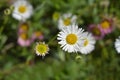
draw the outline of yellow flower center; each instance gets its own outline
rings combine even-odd
[[[70,18],[66,18],[65,20],[64,18],[64,25],[67,26],[71,24],[71,19]]]
[[[48,50],[48,46],[45,44],[41,43],[36,46],[36,50],[38,51],[40,55],[45,55],[46,54]]]
[[[28,37],[27,34],[24,33],[19,36],[24,40],[27,40]]]
[[[20,7],[19,5],[18,11],[21,13],[25,13],[27,9],[26,6],[22,5]]]
[[[85,39],[84,44],[84,46],[87,46],[89,42],[88,39]]]
[[[20,28],[25,31],[29,30],[28,29],[28,25],[24,24],[22,24]]]
[[[78,38],[77,37],[76,35],[71,33],[72,34],[68,34],[66,38],[67,43],[71,45],[75,44],[76,43]]]
[[[42,35],[43,34],[39,31],[36,31],[35,33],[36,37],[38,37]]]
[[[93,27],[92,33],[95,35],[100,35],[101,34],[100,30],[96,27],[94,29]]]
[[[110,27],[110,23],[107,21],[105,21],[101,23],[101,27],[104,29],[106,29]]]

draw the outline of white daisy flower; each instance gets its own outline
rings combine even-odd
[[[80,46],[83,46],[84,38],[83,31],[85,31],[81,28],[79,29],[77,25],[69,25],[71,26],[67,27],[66,28],[61,30],[58,35],[57,39],[59,40],[58,44],[60,44],[63,50],[69,52],[75,52],[80,51],[78,50],[82,47]]]
[[[83,47],[80,49],[80,52],[83,54],[87,54],[93,51],[95,47],[96,40],[95,39],[92,35],[91,33],[85,32],[84,33],[84,37],[85,35]]]
[[[120,53],[120,35],[118,39],[116,39],[115,43],[115,47],[117,52]]]
[[[29,16],[31,16],[33,12],[33,8],[31,4],[25,0],[16,0],[18,1],[14,2],[13,7],[14,5],[14,9],[12,15],[14,18],[20,21],[22,20],[23,21],[27,21],[25,20],[31,17]]]
[[[38,42],[36,46],[35,47],[36,54],[39,56],[39,55],[42,56],[46,56],[44,55],[48,54],[49,48],[47,44],[44,43],[46,42]]]
[[[61,29],[71,25],[71,24],[75,24],[77,19],[76,15],[73,15],[70,13],[66,14],[62,14],[64,15],[60,17],[58,21],[58,27],[61,31]]]

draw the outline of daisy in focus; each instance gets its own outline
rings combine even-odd
[[[85,35],[83,47],[80,49],[80,51],[82,54],[86,54],[90,53],[94,50],[96,41],[94,37],[93,37],[91,33],[85,32],[84,33],[84,37]]]
[[[14,18],[20,21],[23,20],[21,21],[26,21],[29,17],[30,19],[30,15],[31,16],[33,12],[33,8],[31,4],[26,0],[16,0],[16,2],[14,2],[13,7],[14,5],[14,9],[12,14],[13,18]]]
[[[44,57],[47,53],[48,55],[49,48],[47,44],[44,43],[46,42],[38,42],[35,47],[36,54],[39,56],[43,56]]]
[[[101,22],[99,28],[100,26],[101,31],[105,34],[111,33],[113,29],[113,21],[110,19],[106,19]]]
[[[64,15],[62,17],[61,15],[58,21],[58,27],[61,31],[61,29],[76,23],[77,18],[76,15],[73,15],[70,13],[66,14],[62,14]]]
[[[117,52],[120,53],[120,35],[118,39],[116,39],[115,43],[115,47]]]
[[[85,31],[81,28],[79,29],[77,25],[71,25],[61,30],[58,35],[57,40],[59,40],[58,44],[60,44],[62,49],[65,51],[69,52],[72,53],[70,52],[75,52],[79,51],[79,49],[83,46],[84,38],[83,31]]]

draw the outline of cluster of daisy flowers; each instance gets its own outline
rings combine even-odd
[[[113,21],[112,19],[106,19],[108,18],[105,19],[98,24],[92,24],[88,26],[88,31],[92,32],[92,33],[94,36],[96,40],[103,39],[105,36],[106,35],[112,32],[114,28]]]
[[[22,23],[19,25],[18,32],[18,40],[17,41],[19,45],[23,47],[27,47],[31,45],[34,41],[38,40],[42,41],[44,38],[44,36],[42,32],[38,31],[34,31],[30,37],[28,33],[29,31],[29,25],[26,23]]]
[[[113,19],[106,19],[108,18],[104,19],[101,23],[96,25],[97,24],[93,24],[89,25],[88,30],[88,31],[92,32],[92,33],[96,40],[103,39],[107,34],[112,33],[112,32],[114,29],[114,23]],[[119,38],[116,39],[114,43],[116,51],[119,53],[120,53],[120,35]]]
[[[75,53],[79,52],[83,54],[87,54],[94,50],[95,46],[95,44],[96,40],[94,38],[91,33],[85,32],[84,31],[82,28],[78,28],[78,26],[76,25],[69,25],[71,26],[67,26],[67,27],[62,29],[59,33],[57,39],[59,40],[58,44],[62,45],[60,46],[63,50],[68,52],[69,53]]]
[[[24,47],[28,47],[29,46],[36,41],[40,40],[39,41],[39,43],[38,41],[35,47],[35,50],[37,55],[44,56],[48,53],[49,49],[48,45],[46,44],[44,43],[46,42],[42,42],[44,38],[43,33],[39,31],[37,31],[33,32],[32,36],[30,36],[32,37],[28,36],[28,32],[29,28],[28,30],[28,25],[24,23],[20,25],[18,32],[18,41],[17,41],[20,46]]]
[[[18,30],[18,39],[17,41],[19,45],[23,47],[27,47],[31,45],[33,42],[37,40],[42,41],[44,38],[43,33],[37,30],[38,31],[33,32],[32,36],[29,36],[28,31],[29,33],[29,26],[26,21],[28,20],[26,19],[28,19],[32,16],[33,12],[33,8],[31,4],[26,0],[17,0],[13,3],[13,7],[14,7],[12,15],[13,17],[14,18],[19,21],[20,21],[20,24]],[[35,45],[35,50],[37,55],[44,56],[48,53],[49,49],[48,45],[46,44],[44,43],[46,42],[37,42],[36,47]]]
[[[65,51],[69,53],[75,53],[79,52],[83,54],[87,54],[92,52],[93,51],[95,47],[95,43],[96,41],[91,33],[87,32],[83,32],[85,31],[81,28],[78,28],[78,25],[76,25],[77,16],[75,15],[70,14],[72,13],[66,13],[59,17],[58,22],[58,28],[60,31],[58,35],[57,39],[59,42],[57,43],[61,45],[60,47]]]
[[[53,16],[55,20],[58,20],[58,28],[60,31],[57,37],[58,43],[62,49],[63,50],[69,53],[78,53],[78,52],[82,54],[88,54],[92,52],[95,48],[96,39],[97,40],[104,38],[105,36],[113,31],[113,21],[110,19],[106,19],[101,22],[99,23],[101,24],[93,24],[89,25],[88,30],[89,32],[86,31],[86,32],[81,28],[77,27],[79,26],[77,24],[76,26],[77,16],[70,13],[66,13],[62,15],[60,15],[57,13]],[[29,19],[32,16],[33,12],[33,8],[31,4],[26,0],[16,0],[13,4],[14,9],[13,10],[12,17],[21,22],[19,26],[18,33],[18,41],[17,41],[20,46],[30,46],[32,42],[33,42],[37,39],[41,41],[42,39],[43,41],[43,35],[40,31],[36,31],[32,34],[31,38],[28,34],[29,26],[26,22],[28,18]],[[35,50],[37,55],[44,56],[48,53],[49,49],[49,48],[48,44],[45,44],[45,42],[37,42],[36,47],[35,45]],[[115,47],[118,53],[120,53],[120,38],[117,38],[115,42]]]

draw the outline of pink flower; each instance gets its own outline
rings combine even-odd
[[[24,33],[28,33],[27,32],[29,28],[28,24],[27,23],[24,23],[20,24],[18,31],[18,34]]]
[[[27,38],[27,34],[25,33],[23,33],[19,35],[18,40],[19,41],[17,41],[20,46],[25,47],[32,45],[31,44],[31,40]]]
[[[35,31],[32,36],[31,41],[33,41],[37,39],[39,40],[43,40],[44,38],[43,33],[39,31]]]
[[[99,26],[102,32],[102,33],[107,34],[111,33],[113,30],[113,21],[109,19],[107,19],[103,20],[100,24],[100,26]]]
[[[88,26],[88,31],[92,33],[96,40],[102,39],[105,35],[103,34],[99,26],[101,25],[97,24],[99,25],[92,24]]]

